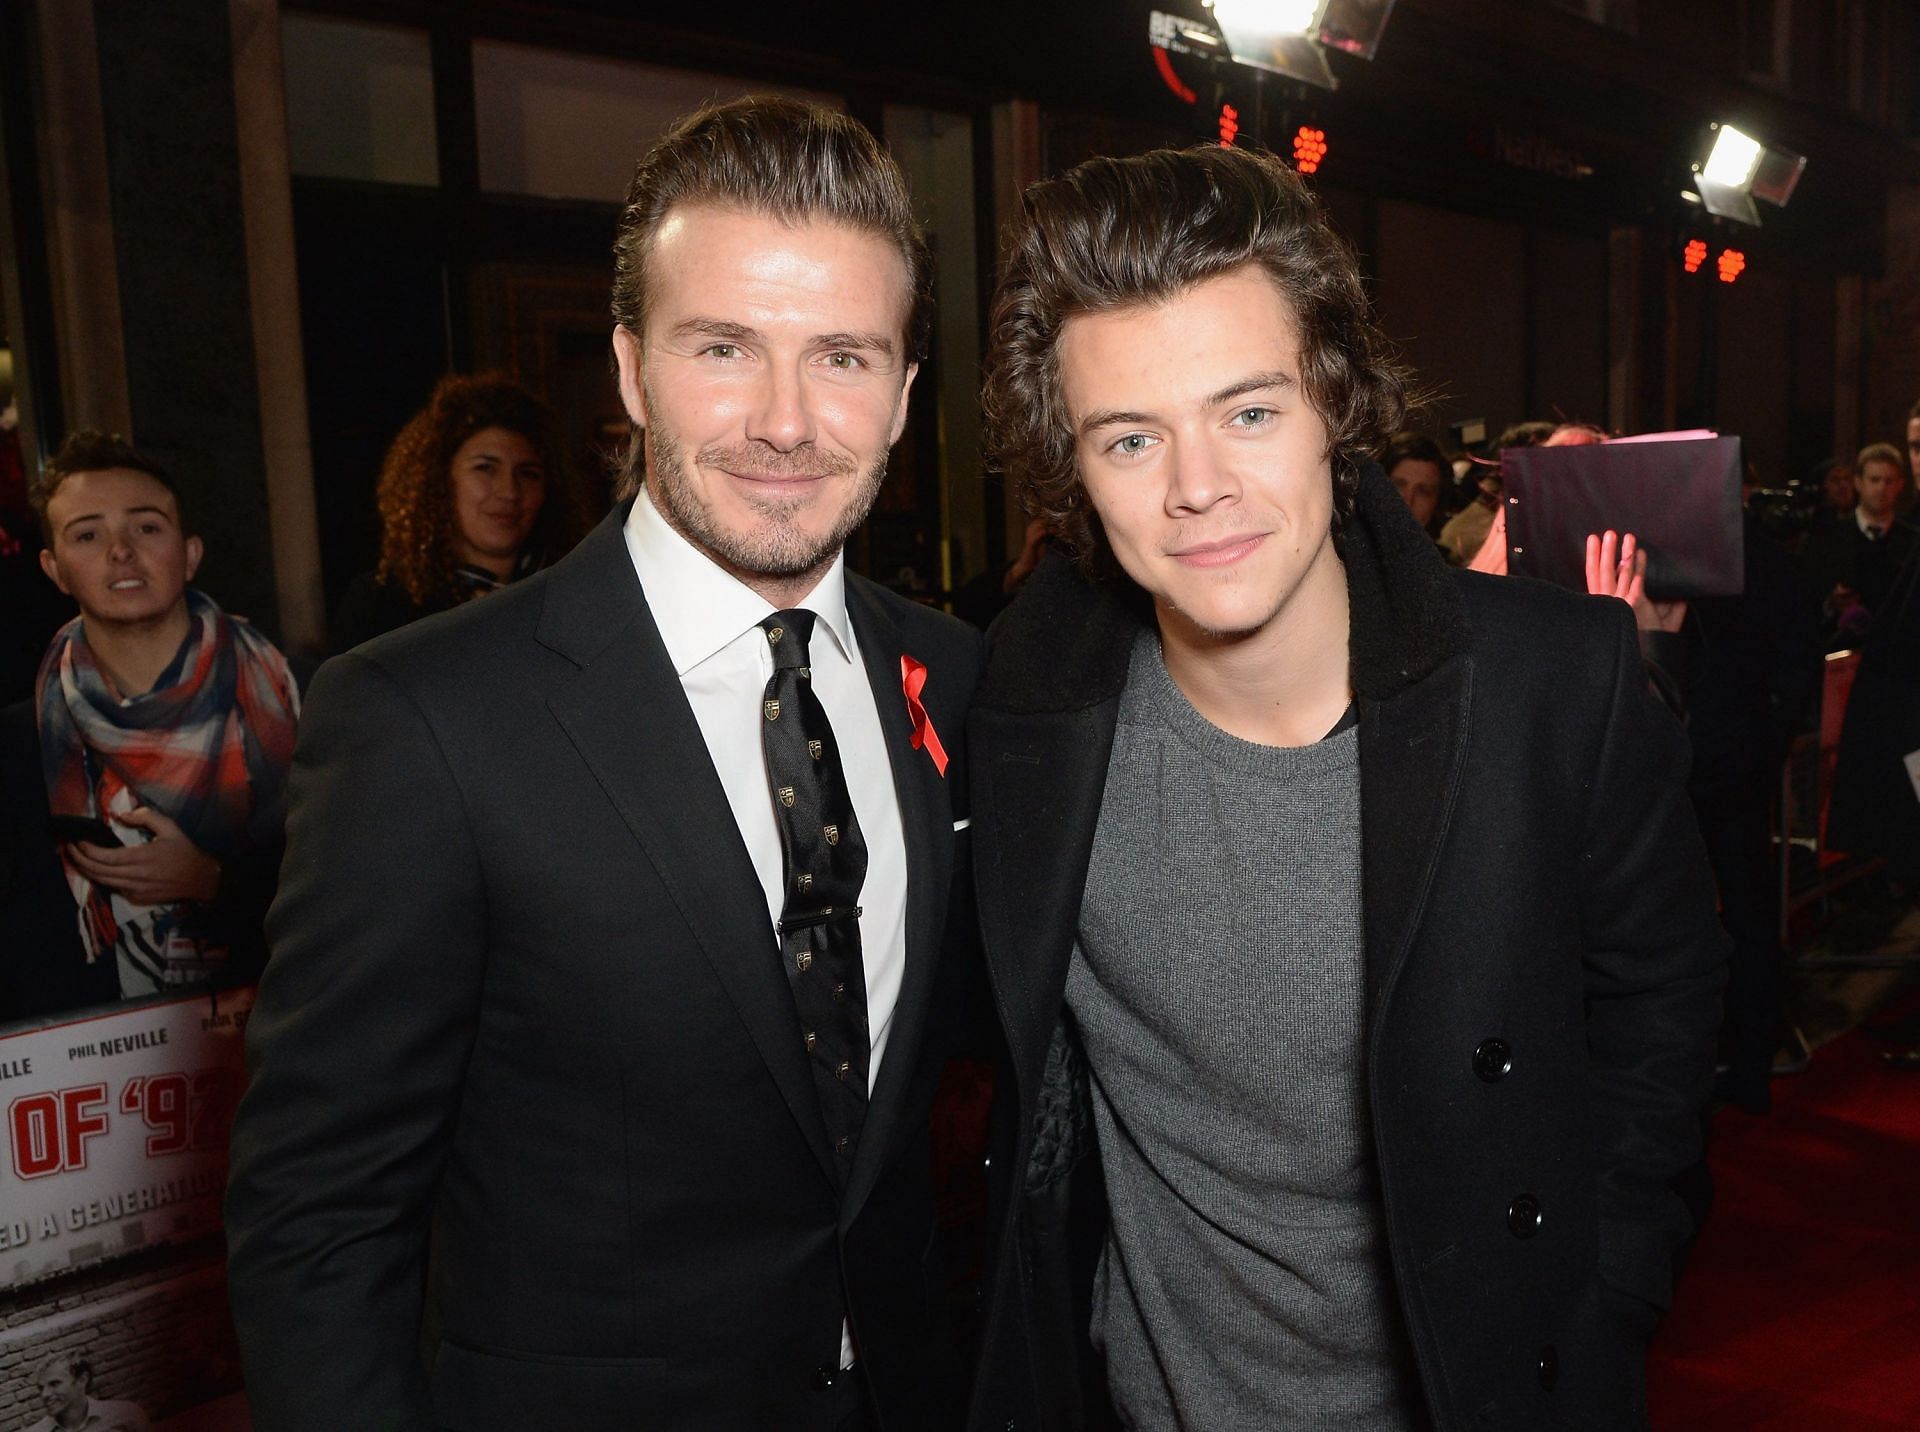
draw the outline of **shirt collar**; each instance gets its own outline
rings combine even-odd
[[[624,524],[624,536],[650,610],[678,677],[705,662],[777,608],[723,568],[666,522],[652,502],[649,489],[643,485]],[[844,550],[798,606],[813,612],[847,661],[855,660],[857,651],[846,604]]]
[[[1854,512],[1856,523],[1863,534],[1871,535],[1872,530],[1877,528],[1883,537],[1891,529],[1891,521],[1877,523],[1870,520],[1858,506]]]

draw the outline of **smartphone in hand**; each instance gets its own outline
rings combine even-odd
[[[125,844],[106,822],[95,817],[67,814],[53,814],[50,819],[50,829],[55,841],[61,843],[75,843],[84,842],[103,847],[119,847]]]

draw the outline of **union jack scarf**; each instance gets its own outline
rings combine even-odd
[[[284,657],[264,636],[196,590],[186,591],[191,628],[179,651],[150,692],[124,701],[115,693],[87,643],[83,617],[71,621],[56,635],[40,668],[35,693],[43,768],[52,814],[96,817],[109,822],[143,804],[166,814],[204,851],[218,859],[277,838],[285,817],[285,784],[291,762],[299,697]],[[75,868],[61,846],[89,964],[111,951],[119,958],[123,994],[132,995],[193,981],[210,973],[226,952],[193,935],[192,906],[142,907],[95,885]],[[116,832],[131,842],[146,838],[134,827],[119,826]]]

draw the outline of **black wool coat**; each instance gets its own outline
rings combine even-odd
[[[1628,607],[1530,582],[1448,570],[1377,468],[1368,466],[1340,544],[1350,586],[1352,679],[1359,712],[1368,1085],[1395,1287],[1435,1430],[1577,1428],[1616,1432],[1644,1425],[1644,1345],[1669,1300],[1675,1253],[1695,1229],[1671,1182],[1697,1165],[1726,960],[1710,875],[1686,796],[1686,739],[1648,689]],[[1057,561],[1039,571],[1001,622],[968,725],[979,917],[1009,1058],[994,1133],[996,1243],[971,1428],[1004,1432],[1107,1426],[1104,1378],[1087,1337],[1089,1282],[1104,1236],[1105,1212],[1082,1053],[1062,1017],[1064,988],[1131,644],[1150,612]]]

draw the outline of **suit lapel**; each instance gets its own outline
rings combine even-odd
[[[1385,699],[1360,702],[1360,748],[1363,884],[1368,1022],[1370,1030],[1379,1030],[1379,1014],[1394,985],[1424,911],[1465,762],[1473,666],[1470,656],[1460,655]]]
[[[836,1176],[789,989],[781,972],[762,890],[699,729],[646,605],[621,532],[624,509],[617,509],[551,576],[538,639],[581,666],[549,696],[548,708],[601,785],[659,875],[696,943],[733,1003],[828,1179]]]
[[[854,1219],[886,1160],[918,1062],[945,922],[945,907],[953,865],[952,801],[943,778],[926,751],[910,746],[912,728],[902,687],[901,657],[907,653],[898,627],[869,583],[849,573],[846,598],[883,733],[905,840],[908,878],[905,919],[905,967],[884,1057],[872,1095],[842,1210],[843,1225]]]

